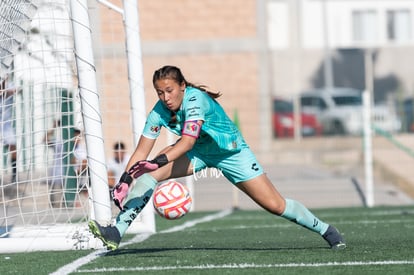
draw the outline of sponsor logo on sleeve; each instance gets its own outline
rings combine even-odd
[[[150,131],[154,133],[158,133],[160,131],[160,127],[158,126],[151,126],[150,129]]]
[[[200,134],[201,128],[197,121],[186,121],[184,124],[184,126],[182,131],[182,135],[183,135],[192,136],[190,137],[198,138],[199,134]]]

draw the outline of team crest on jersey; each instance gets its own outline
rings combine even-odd
[[[150,131],[155,133],[159,132],[160,128],[159,126],[151,126]]]
[[[184,124],[184,126],[182,132],[183,135],[192,136],[190,137],[198,138],[201,130],[201,126],[196,122],[198,121],[186,121]]]

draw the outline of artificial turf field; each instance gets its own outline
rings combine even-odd
[[[263,211],[248,211],[240,210],[216,212],[198,212],[190,213],[180,220],[170,221],[157,217],[157,233],[151,236],[125,236],[119,249],[113,252],[99,251],[71,251],[0,254],[0,274],[73,274],[77,273],[98,274],[160,274],[161,272],[171,274],[341,274],[414,274],[414,206],[399,207],[316,209],[312,210],[319,218],[336,226],[343,234],[347,242],[347,249],[340,251],[332,251],[320,236],[281,218],[275,217]]]

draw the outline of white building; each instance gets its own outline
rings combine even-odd
[[[365,89],[368,83],[365,78],[365,58],[367,53],[373,57],[374,78],[373,83],[375,101],[384,101],[391,97],[396,98],[397,93],[403,97],[412,97],[414,93],[414,69],[412,65],[414,58],[414,1],[410,0],[268,0],[268,45],[272,60],[271,76],[272,93],[279,95],[293,95],[310,88],[319,88],[325,86],[346,86],[361,89]]]

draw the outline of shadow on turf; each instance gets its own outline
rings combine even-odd
[[[291,251],[300,250],[309,250],[311,247],[289,247],[267,248],[200,248],[193,248],[195,247],[187,248],[182,248],[176,247],[178,248],[164,248],[142,249],[133,249],[121,248],[114,251],[108,251],[105,256],[112,256],[132,254],[142,254],[155,253],[171,251],[192,251],[190,250],[199,251],[207,250],[210,251],[272,251],[293,250]],[[310,249],[317,249],[330,250],[330,247],[313,247]]]

